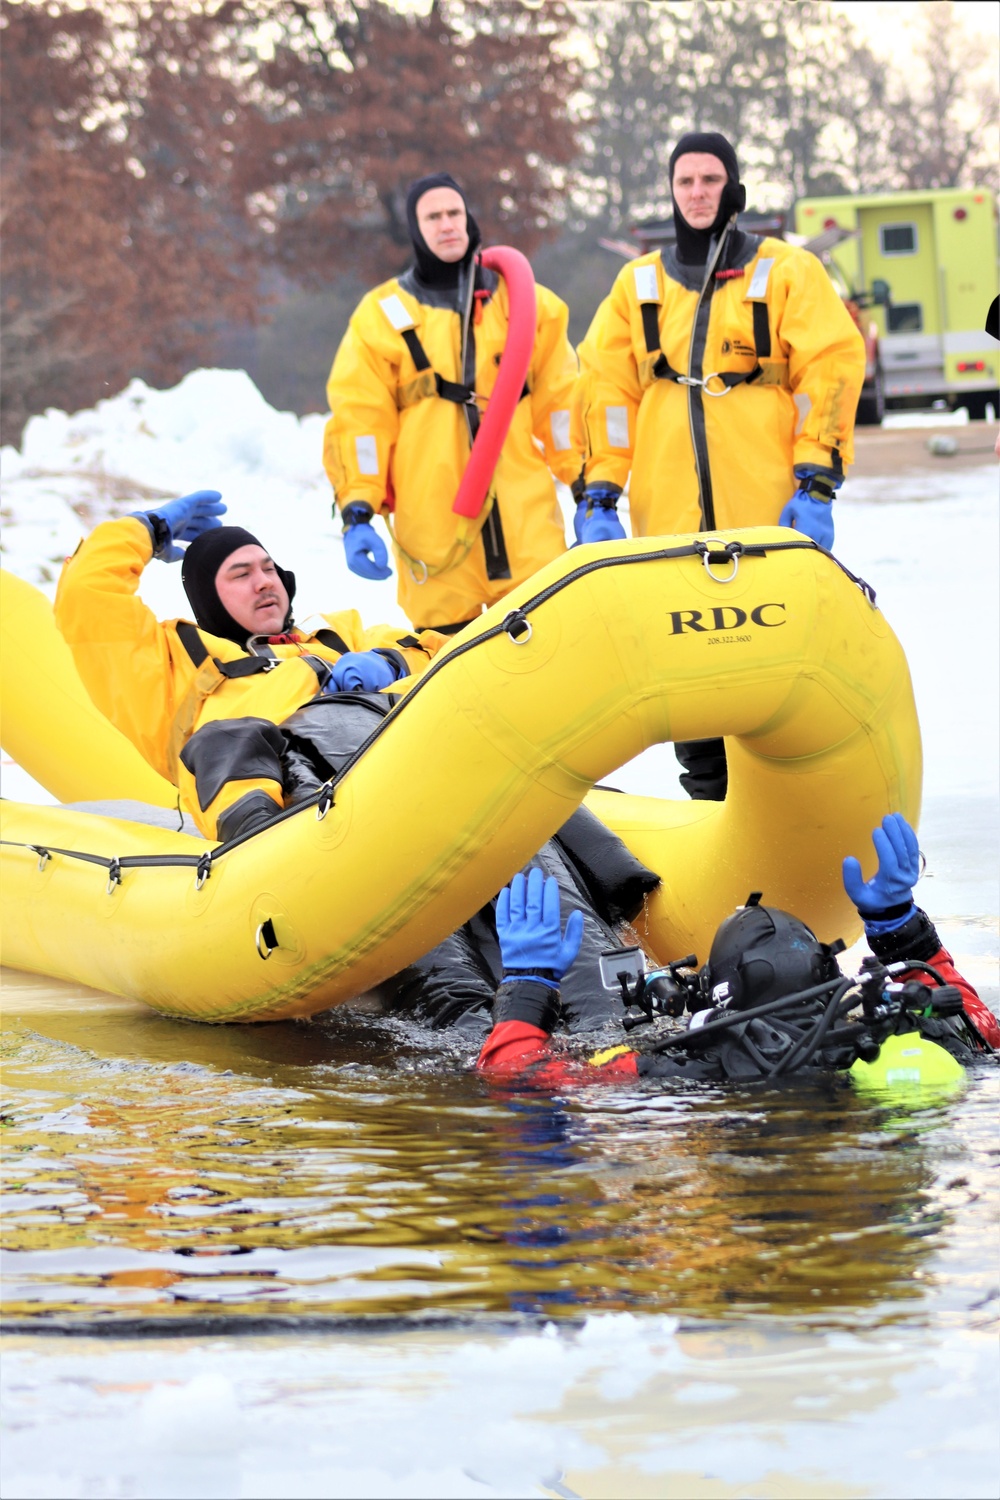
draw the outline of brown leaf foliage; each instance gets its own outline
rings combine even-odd
[[[322,287],[350,268],[372,279],[398,270],[408,257],[404,205],[407,183],[429,170],[450,169],[466,186],[487,240],[512,241],[529,251],[547,231],[576,147],[566,103],[575,74],[556,46],[570,24],[563,5],[506,0],[433,5],[428,13],[401,12],[385,0],[311,5],[293,0],[176,1],[114,0],[85,7],[56,0],[2,0],[2,53],[3,351],[2,441],[16,441],[28,416],[51,405],[74,411],[120,389],[134,374],[163,387],[210,358],[220,329],[260,321],[276,286]]]

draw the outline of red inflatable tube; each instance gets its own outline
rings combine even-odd
[[[509,328],[495,384],[452,508],[454,513],[469,518],[476,518],[482,510],[500,453],[523,390],[532,355],[536,326],[535,280],[528,260],[513,247],[500,246],[485,249],[480,257],[483,266],[500,274],[507,284],[509,300]]]

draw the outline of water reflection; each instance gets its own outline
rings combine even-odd
[[[469,1056],[432,1048],[428,1038],[376,1017],[341,1011],[323,1023],[211,1029],[167,1021],[133,1005],[10,974],[5,987],[5,1316],[13,1323],[308,1319],[318,1317],[539,1314],[557,1318],[597,1309],[862,1321],[870,1314],[904,1317],[926,1298],[942,1256],[950,1259],[949,1284],[966,1303],[981,1292],[990,1262],[988,1213],[975,1187],[988,1169],[995,1079],[977,1079],[958,1104],[896,1115],[859,1097],[843,1082],[769,1092],[675,1085],[672,1091],[595,1091],[570,1099],[492,1094],[468,1072]]]

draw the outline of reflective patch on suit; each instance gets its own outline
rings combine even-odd
[[[550,418],[550,424],[553,447],[556,451],[567,451],[571,448],[570,433],[570,412],[566,410],[552,411]]]
[[[812,402],[810,396],[805,392],[793,394],[793,399],[798,411],[798,417],[795,430],[795,437],[800,434],[812,408]]]
[[[610,447],[629,448],[628,411],[625,406],[613,406],[609,405],[605,409],[607,440]]]
[[[636,295],[639,302],[657,302],[661,301],[658,286],[655,265],[647,264],[648,265],[634,267],[634,272]]]
[[[398,295],[394,294],[386,298],[380,300],[379,305],[393,329],[398,332],[410,329],[415,326],[413,317],[407,310]]]
[[[770,273],[774,263],[774,257],[758,259],[749,287],[745,295],[745,300],[758,300],[765,298]]]
[[[357,463],[359,471],[362,475],[378,475],[379,467],[377,446],[375,437],[370,435],[355,436],[355,444]]]

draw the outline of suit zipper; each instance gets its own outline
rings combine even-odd
[[[688,385],[687,392],[689,427],[699,489],[699,502],[703,531],[713,530],[716,524],[705,420],[703,391],[700,385]],[[692,325],[687,371],[688,377],[700,381],[703,377],[703,363],[714,288],[713,276],[730,233],[736,224],[735,213],[726,224],[707,266]]]

